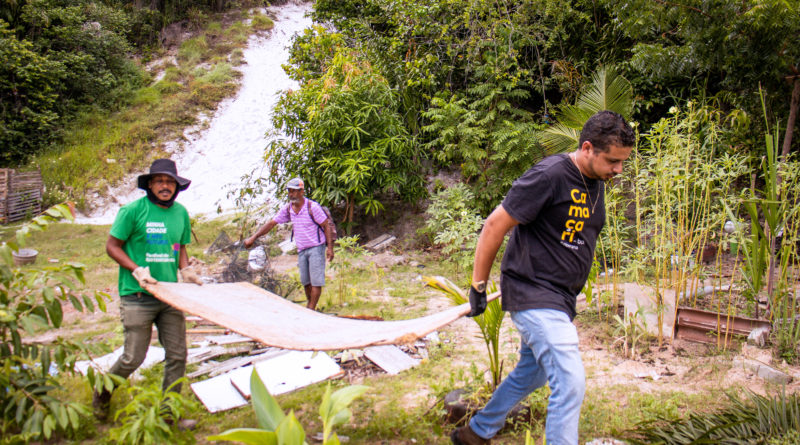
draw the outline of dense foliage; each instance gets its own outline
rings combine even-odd
[[[798,47],[792,42],[800,32],[797,3],[778,0],[749,1],[719,0],[715,1],[683,0],[678,2],[559,0],[518,0],[500,3],[483,0],[388,1],[322,1],[315,2],[314,18],[336,30],[336,44],[352,48],[358,63],[369,64],[398,96],[399,112],[410,135],[415,136],[428,158],[443,166],[459,165],[484,213],[495,206],[513,178],[548,152],[541,147],[538,131],[552,123],[562,103],[573,103],[600,67],[613,67],[630,82],[636,99],[631,117],[647,125],[657,122],[671,106],[692,100],[708,103],[722,111],[735,126],[721,130],[725,147],[750,147],[764,130],[756,116],[759,111],[758,84],[764,85],[766,105],[773,119],[785,122],[789,119],[792,91],[796,90]],[[293,50],[292,70],[308,83],[325,75],[317,59],[330,50],[331,37],[316,39],[298,39]]]
[[[0,3],[0,133],[0,166],[15,166],[59,139],[62,127],[83,109],[94,108],[113,110],[131,103],[136,89],[145,85],[148,75],[134,62],[133,53],[161,43],[163,29],[172,22],[201,16],[204,10],[221,10],[229,5],[227,0],[155,0],[150,2],[115,0],[20,0]]]
[[[399,111],[399,98],[383,77],[376,73],[372,66],[352,50],[336,45],[336,39],[329,36],[321,29],[316,29],[320,34],[307,33],[306,38],[312,41],[321,40],[328,46],[322,59],[315,56],[317,66],[295,71],[293,76],[302,82],[306,69],[319,70],[321,75],[305,82],[299,91],[290,92],[283,96],[276,108],[274,120],[276,127],[283,131],[288,138],[275,140],[271,145],[267,159],[278,181],[297,174],[304,178],[313,198],[332,205],[342,205],[345,209],[344,223],[353,222],[356,206],[373,215],[384,208],[378,195],[392,193],[408,200],[420,196],[423,190],[420,169],[420,155]]]

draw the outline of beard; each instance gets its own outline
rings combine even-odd
[[[177,190],[172,194],[171,198],[167,200],[163,200],[158,197],[149,187],[146,190],[148,200],[157,205],[163,206],[168,208],[172,206],[179,192]]]

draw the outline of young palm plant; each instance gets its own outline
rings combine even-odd
[[[714,413],[690,413],[687,419],[660,420],[639,425],[636,429],[628,431],[628,442],[635,444],[659,444],[670,445],[703,443],[708,444],[769,444],[776,440],[797,433],[800,429],[800,396],[796,394],[788,395],[784,392],[773,397],[749,393],[749,401],[728,393],[731,406]]]
[[[592,81],[587,87],[574,105],[562,105],[556,115],[557,123],[543,130],[539,135],[541,142],[547,149],[549,153],[559,153],[573,150],[577,148],[581,129],[589,117],[600,111],[609,110],[616,112],[629,119],[633,110],[634,96],[631,84],[613,69],[609,68],[602,68],[592,76]]]
[[[492,391],[499,385],[502,379],[502,361],[499,354],[500,330],[504,316],[499,299],[490,300],[483,314],[473,318],[478,325],[487,348],[492,378]],[[457,305],[463,304],[468,301],[462,290],[448,279],[440,276],[424,277],[425,284],[444,293]],[[488,291],[492,294],[497,292],[496,284],[491,281]]]

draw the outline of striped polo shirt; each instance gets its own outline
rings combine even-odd
[[[320,229],[314,221],[315,221],[321,225],[327,218],[327,216],[318,203],[307,198],[303,198],[311,204],[310,208],[313,215],[314,220],[313,222],[308,212],[309,207],[307,202],[304,201],[299,213],[295,213],[291,206],[291,203],[286,204],[277,214],[273,219],[277,223],[281,224],[291,222],[293,223],[294,241],[299,251],[322,244],[326,244],[326,237],[324,231]]]

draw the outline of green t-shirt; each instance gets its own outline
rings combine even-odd
[[[111,228],[110,235],[124,242],[123,250],[138,266],[149,267],[151,275],[158,281],[177,282],[180,246],[189,244],[191,240],[190,218],[184,206],[176,202],[169,208],[165,209],[150,202],[145,196],[122,207],[119,212]],[[122,296],[144,291],[130,271],[120,266],[119,273],[119,295]]]

